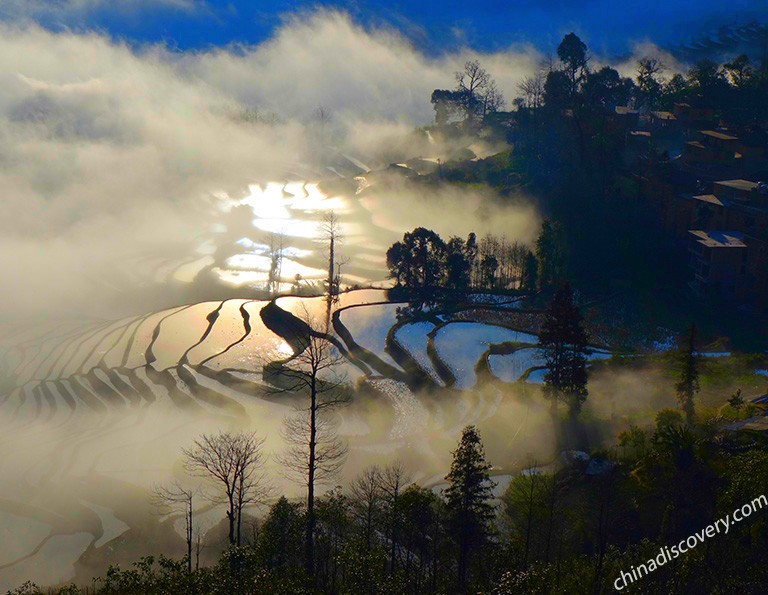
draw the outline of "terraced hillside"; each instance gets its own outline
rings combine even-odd
[[[88,579],[107,564],[137,551],[150,538],[159,551],[180,552],[183,544],[171,518],[160,518],[151,510],[149,493],[153,484],[183,475],[178,463],[180,449],[204,431],[220,428],[250,428],[265,436],[271,452],[281,449],[280,422],[299,397],[276,392],[262,373],[264,365],[277,360],[288,366],[297,352],[296,329],[310,319],[314,331],[328,337],[345,360],[340,370],[358,397],[340,413],[340,431],[350,444],[349,466],[354,469],[382,457],[405,452],[425,481],[434,473],[434,464],[450,449],[436,442],[435,436],[453,437],[463,425],[493,419],[505,397],[505,382],[516,382],[542,363],[534,354],[535,335],[511,327],[468,320],[482,312],[495,312],[502,322],[510,311],[509,304],[467,304],[450,312],[415,313],[407,304],[388,302],[385,290],[360,290],[343,293],[330,307],[325,297],[282,297],[270,302],[238,299],[188,304],[122,320],[68,321],[30,328],[19,323],[3,329],[0,353],[2,383],[0,387],[0,469],[9,480],[0,487],[0,527],[18,532],[12,549],[0,554],[0,588],[7,588],[42,560],[50,561],[40,582],[78,577]],[[518,432],[534,432],[520,416]],[[518,358],[513,366],[502,358]]]

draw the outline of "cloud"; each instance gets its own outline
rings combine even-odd
[[[194,10],[203,4],[200,0],[4,0],[0,9],[0,17],[7,19],[32,18],[50,17],[79,16],[97,10],[108,10],[118,12],[127,12],[160,7],[188,11]]]
[[[455,84],[454,75],[468,59],[479,58],[497,81],[500,90],[511,98],[517,92],[516,85],[525,74],[532,71],[541,57],[530,45],[490,54],[479,54],[467,48],[438,58],[426,57],[396,30],[386,28],[366,29],[355,23],[345,13],[320,11],[291,18],[268,40],[258,46],[217,49],[206,53],[181,56],[181,64],[191,73],[226,91],[243,103],[257,104],[290,116],[306,116],[320,104],[342,114],[387,119],[407,119],[413,122],[422,122],[433,117],[429,97],[433,89],[451,87]]]
[[[627,57],[617,63],[613,63],[613,67],[623,76],[635,78],[637,74],[637,64],[640,59],[645,58],[653,58],[659,60],[664,66],[664,70],[661,74],[661,78],[667,79],[678,73],[685,73],[688,69],[688,65],[679,60],[671,53],[661,48],[649,40],[644,41],[633,44],[631,54]]]
[[[243,193],[249,183],[278,180],[301,164],[311,164],[306,124],[318,104],[330,108],[342,148],[363,157],[380,149],[383,143],[402,148],[394,139],[433,119],[429,96],[433,88],[453,86],[453,72],[476,53],[467,50],[436,59],[427,58],[400,35],[388,29],[363,29],[341,13],[321,12],[287,20],[271,40],[257,46],[179,53],[157,46],[131,47],[94,33],[52,32],[33,25],[0,25],[0,180],[4,193],[3,216],[0,220],[0,273],[6,281],[0,304],[6,317],[45,312],[109,311],[131,285],[137,254],[148,253],[158,260],[191,244],[210,228],[211,196],[217,192]],[[478,57],[489,67],[504,92],[513,95],[517,80],[536,64],[537,53],[522,48]],[[253,123],[241,117],[247,107],[276,112],[281,117],[278,124]]]

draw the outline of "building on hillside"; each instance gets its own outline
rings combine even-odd
[[[650,111],[649,118],[651,126],[657,128],[669,128],[677,126],[677,118],[672,112],[666,111]]]
[[[679,195],[676,208],[668,208],[667,215],[679,218],[669,226],[678,233],[687,223],[692,244],[691,252],[697,255],[697,260],[690,263],[694,271],[694,279],[691,286],[698,295],[707,296],[718,294],[722,297],[763,310],[768,304],[768,185],[743,179],[716,181],[708,191]],[[714,260],[716,264],[708,269],[703,265]]]
[[[615,117],[622,125],[626,129],[636,129],[639,124],[639,110],[631,108],[627,106],[615,106],[614,110],[615,112]]]
[[[737,146],[737,152],[742,155],[743,171],[751,177],[768,180],[768,132],[762,128],[756,125],[750,125],[740,130],[738,134],[739,142]]]
[[[700,102],[693,101],[689,102],[674,103],[673,112],[682,127],[699,129],[712,127],[715,123],[715,112],[713,108],[701,104]]]
[[[624,166],[631,170],[638,167],[638,163],[641,159],[646,158],[654,152],[654,140],[651,132],[642,130],[628,130],[625,139],[625,146],[623,156],[623,160]]]
[[[691,242],[689,250],[690,256],[689,265],[693,272],[693,277],[689,284],[694,293],[703,297],[718,296],[726,299],[742,301],[747,286],[745,281],[747,274],[747,246],[743,240],[744,236],[739,232],[690,230]]]
[[[723,132],[711,130],[702,130],[695,134],[697,138],[684,143],[681,158],[682,167],[692,173],[711,180],[720,177],[732,176],[740,174],[741,159],[742,155],[738,151],[739,138]]]

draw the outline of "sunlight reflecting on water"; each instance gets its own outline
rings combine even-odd
[[[321,225],[324,215],[331,211],[341,218],[346,239],[351,239],[359,230],[359,224],[347,221],[353,211],[349,199],[342,196],[329,196],[321,190],[317,183],[296,181],[283,184],[275,182],[249,185],[247,194],[241,198],[233,198],[223,192],[213,193],[218,200],[218,207],[224,217],[237,212],[222,229],[213,230],[231,245],[210,271],[222,282],[238,286],[264,286],[268,284],[275,251],[279,251],[282,256],[279,272],[281,282],[290,286],[298,275],[303,279],[318,280],[326,277],[325,250]],[[244,220],[240,216],[243,206],[251,210],[253,218],[248,222],[246,208]],[[212,247],[200,245],[199,253],[210,253]],[[243,234],[236,240],[233,234]]]

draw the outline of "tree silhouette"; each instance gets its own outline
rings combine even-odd
[[[470,425],[464,428],[457,448],[454,452],[450,471],[446,477],[449,484],[444,493],[449,517],[458,551],[457,562],[457,586],[459,592],[466,592],[471,556],[487,539],[491,532],[491,524],[494,517],[494,509],[491,502],[494,483],[490,480],[489,473],[491,466],[486,460],[480,436],[475,427]]]
[[[538,280],[541,287],[545,287],[554,284],[563,278],[566,265],[566,244],[562,225],[558,222],[553,222],[546,219],[542,224],[541,231],[536,243],[536,256],[538,264]]]
[[[217,434],[203,434],[190,449],[183,449],[186,468],[191,474],[212,479],[224,492],[224,498],[227,508],[226,514],[229,526],[228,537],[230,545],[239,545],[241,541],[242,515],[244,507],[249,504],[263,501],[268,494],[269,488],[262,472],[264,457],[262,452],[263,440],[256,437],[256,433],[250,432],[235,433],[221,432]]]
[[[551,403],[553,414],[556,410],[558,400],[566,400],[572,418],[576,417],[588,394],[587,387],[586,359],[589,352],[586,333],[579,310],[574,302],[572,288],[567,284],[563,284],[556,293],[546,313],[539,338],[539,346],[543,351],[548,369],[544,377],[544,390]]]
[[[675,386],[679,405],[685,416],[686,422],[690,425],[694,424],[695,416],[695,409],[694,398],[699,389],[699,357],[695,349],[696,333],[696,327],[694,323],[690,324],[685,340],[682,344],[679,353],[679,359],[680,373],[679,380]]]
[[[286,365],[280,365],[275,374],[281,377],[283,386],[281,391],[304,394],[307,398],[304,405],[298,407],[294,415],[287,416],[284,421],[282,434],[288,448],[278,459],[287,471],[304,481],[307,489],[306,496],[305,566],[308,574],[313,575],[315,560],[315,534],[317,518],[315,508],[315,493],[317,484],[335,477],[343,466],[347,454],[346,446],[337,436],[337,420],[331,414],[334,409],[349,402],[349,395],[343,388],[345,378],[337,372],[344,359],[328,336],[315,330],[316,323],[306,310],[297,338],[298,354]]]
[[[574,100],[578,92],[580,84],[584,79],[587,73],[587,65],[589,59],[587,55],[587,46],[576,34],[571,32],[564,37],[557,49],[557,53],[569,82],[569,94],[572,101]]]

